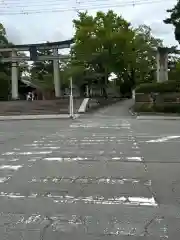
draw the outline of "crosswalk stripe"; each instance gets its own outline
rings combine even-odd
[[[68,134],[66,130],[53,134],[23,145],[22,149],[14,149],[3,153],[1,160],[7,163],[0,165],[0,171],[8,170],[23,172],[23,168],[26,167],[28,162],[40,164],[44,164],[45,168],[51,168],[51,163],[56,162],[60,166],[64,163],[68,162],[80,166],[80,163],[89,165],[95,162],[100,162],[117,163],[121,164],[121,162],[130,163],[143,164],[144,160],[137,140],[133,135],[130,123],[126,120],[118,120],[109,119],[105,124],[103,119],[99,123],[94,120],[88,122],[85,120],[78,123],[71,124]],[[120,189],[122,185],[130,184],[135,190],[135,185],[144,185],[148,190],[151,185],[151,180],[143,180],[139,178],[129,178],[114,176],[99,176],[95,177],[87,176],[55,176],[51,175],[41,177],[35,176],[28,180],[24,184],[31,187],[31,192],[27,192],[23,195],[23,191],[4,191],[0,192],[0,201],[6,200],[16,202],[22,200],[25,202],[29,200],[34,201],[41,199],[51,200],[56,205],[64,205],[81,204],[94,207],[104,205],[123,206],[128,209],[133,206],[146,209],[159,207],[153,195],[148,192],[149,196],[136,196],[130,193],[125,195],[119,191],[114,196],[96,195],[88,195],[88,193],[74,195],[64,189],[63,195],[59,188],[62,184],[78,185],[80,187],[93,184],[100,185],[106,185],[107,190],[112,189],[112,185],[117,185],[117,189]],[[75,225],[79,232],[85,220],[75,214],[66,215],[62,212],[61,217],[53,215],[48,218],[40,214],[36,214],[26,217],[22,216],[15,224],[21,224],[25,227],[29,224],[42,224],[50,221],[50,225],[54,230],[66,233],[75,231]],[[98,233],[117,236],[126,235],[140,236],[144,231],[138,232],[139,227],[137,221],[133,220],[129,223],[112,220],[108,220],[105,224],[103,218],[104,211],[101,210],[100,220],[95,220],[95,223],[86,223],[86,227],[91,229],[93,224],[95,229]],[[42,188],[46,189],[46,184],[54,184],[55,188],[59,189],[59,193],[55,193],[50,190],[46,192],[45,190],[33,191],[33,187],[38,183],[43,183]],[[9,176],[4,176],[0,179],[0,183],[3,184],[13,178],[13,173]],[[95,217],[84,214],[83,218],[90,219]],[[117,144],[119,150],[113,150],[113,144]],[[81,131],[79,138],[75,136],[77,131]],[[98,228],[98,223],[103,225],[103,229]],[[160,232],[159,235],[164,236],[168,234]],[[14,165],[9,164],[14,158]],[[128,130],[128,136],[123,132]],[[108,151],[105,146],[111,146]],[[24,165],[20,165],[23,159]],[[91,193],[96,190],[93,189],[89,192]],[[165,225],[160,223],[160,227]],[[114,131],[114,134],[110,132],[107,131]],[[88,132],[90,128],[91,134]],[[112,226],[110,228],[110,221]]]

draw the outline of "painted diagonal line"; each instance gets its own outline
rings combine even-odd
[[[33,193],[30,195],[26,196],[19,194],[21,193],[16,193],[10,192],[12,193],[0,192],[0,197],[3,197],[11,199],[23,199],[23,200],[31,198],[31,199],[42,198],[40,197],[47,198],[48,198],[54,201],[53,202],[61,204],[74,204],[78,203],[91,204],[113,205],[122,205],[141,206],[148,206],[157,207],[158,205],[155,200],[153,196],[151,198],[141,197],[135,197],[131,196],[131,197],[120,196],[116,196],[112,198],[105,198],[104,196],[92,197],[94,196],[84,197],[80,196],[78,197],[67,195],[61,196],[63,195],[52,195],[51,193],[38,195],[38,193]]]
[[[180,138],[180,136],[166,136],[168,137],[157,138],[159,139],[149,140],[145,142],[147,143],[154,143],[167,142],[169,140],[176,139]]]

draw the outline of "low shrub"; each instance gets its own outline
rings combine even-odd
[[[142,103],[144,104],[135,104],[134,107],[134,111],[137,112],[153,112],[154,111],[152,107],[151,108],[151,104],[147,103]]]
[[[154,105],[150,103],[144,103],[140,105],[138,104],[136,105],[135,103],[134,110],[137,112],[151,112],[168,113],[179,113],[180,115],[180,103],[172,103],[156,104]]]
[[[137,92],[135,93],[149,93],[153,92],[160,93],[179,92],[180,92],[180,81],[176,81],[170,80],[165,82],[159,83],[150,83],[140,84],[140,85],[136,87],[135,91]]]

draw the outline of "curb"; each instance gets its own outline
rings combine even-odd
[[[135,116],[137,120],[180,120],[180,116],[174,116],[176,115],[171,116],[169,115],[170,116],[165,115],[167,116],[163,115],[152,115],[148,114],[148,115],[143,114],[145,115],[141,114],[143,115],[138,115],[138,113],[133,111],[133,107],[132,107],[130,108],[129,109],[129,113],[133,116]]]
[[[74,114],[74,117],[73,117],[68,114],[52,114],[50,115],[26,115],[10,116],[0,116],[0,121],[15,120],[37,120],[54,119],[75,119],[80,117],[80,114]]]
[[[143,115],[145,116],[141,115],[143,116],[137,116],[137,119],[140,120],[180,120],[180,117],[176,116],[147,116]]]

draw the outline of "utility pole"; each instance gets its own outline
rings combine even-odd
[[[73,96],[73,89],[72,80],[72,76],[70,79],[70,91],[69,106],[70,118],[74,119],[74,111]]]
[[[17,100],[18,98],[18,65],[16,61],[13,61],[12,64],[11,79],[11,92],[12,98],[13,100]],[[16,57],[17,55],[16,51],[13,51],[12,49],[12,57]]]

